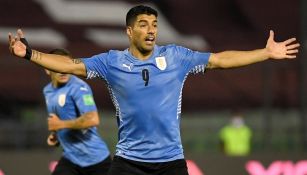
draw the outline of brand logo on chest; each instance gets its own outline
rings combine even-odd
[[[122,64],[122,66],[126,68],[131,72],[133,67],[133,64],[131,63],[129,64]]]

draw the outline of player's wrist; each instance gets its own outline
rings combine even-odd
[[[26,51],[26,56],[25,54],[24,58],[30,61],[32,57],[32,49],[27,48]]]
[[[266,60],[270,58],[271,58],[271,53],[269,49],[269,48],[266,47],[266,48],[260,50],[261,53],[262,51],[262,59],[263,57],[262,61]]]
[[[28,60],[31,60],[32,54],[32,50],[27,41],[25,38],[20,38],[20,40],[26,47],[26,53],[24,57],[22,57]]]

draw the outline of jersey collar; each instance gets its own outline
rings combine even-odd
[[[124,50],[125,55],[133,62],[138,62],[142,63],[147,62],[151,62],[151,60],[153,60],[158,54],[159,46],[155,45],[154,48],[152,55],[146,60],[143,61],[138,59],[131,54],[128,49],[128,48]]]

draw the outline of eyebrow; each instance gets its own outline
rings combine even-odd
[[[138,23],[145,22],[149,22],[146,20],[142,20],[142,19],[138,21]],[[152,21],[155,22],[157,23],[157,20]]]

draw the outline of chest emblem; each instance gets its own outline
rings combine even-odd
[[[66,94],[60,94],[58,98],[58,103],[62,108],[65,104],[66,100]]]
[[[165,58],[166,57],[157,57],[155,58],[157,67],[161,70],[165,70],[167,66],[167,64]]]

